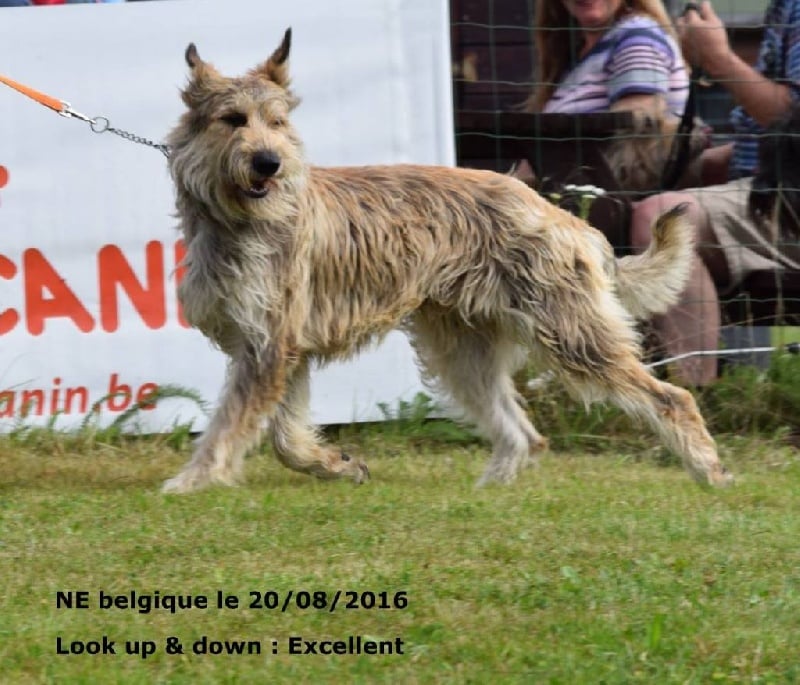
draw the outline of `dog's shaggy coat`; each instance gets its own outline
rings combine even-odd
[[[267,62],[240,78],[225,78],[200,58],[192,44],[186,52],[192,78],[182,95],[188,109],[169,138],[171,171],[177,188],[177,206],[188,253],[179,295],[187,318],[230,356],[228,378],[219,406],[185,470],[165,484],[165,491],[187,492],[211,483],[234,484],[241,472],[243,455],[258,442],[265,421],[269,421],[275,454],[287,467],[323,478],[349,477],[359,483],[369,475],[365,464],[321,442],[308,417],[309,369],[313,363],[349,357],[398,326],[408,331],[426,375],[446,389],[493,443],[493,455],[480,482],[512,481],[521,465],[546,444],[518,403],[511,376],[530,352],[541,367],[553,370],[564,385],[585,401],[609,400],[650,423],[698,481],[721,485],[729,480],[690,393],[654,379],[642,366],[632,318],[665,309],[683,287],[691,253],[690,231],[678,210],[663,216],[655,227],[656,239],[646,254],[616,262],[605,238],[581,220],[551,205],[516,179],[485,171],[404,165],[354,168],[319,168],[306,164],[300,139],[287,118],[299,101],[288,87],[289,31]]]

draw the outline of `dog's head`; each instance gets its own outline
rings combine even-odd
[[[758,170],[754,178],[748,204],[750,215],[755,221],[766,223],[770,228],[771,238],[776,239],[782,234],[786,236],[800,236],[800,167],[797,162],[800,152],[800,106],[795,106],[787,115],[769,127],[759,141],[758,158]]]
[[[171,148],[170,167],[180,194],[185,192],[194,202],[200,202],[224,221],[279,220],[289,209],[285,204],[297,195],[295,187],[305,179],[305,165],[301,140],[289,120],[289,114],[300,102],[290,88],[288,62],[292,30],[288,28],[281,43],[267,60],[241,77],[229,78],[222,75],[210,64],[202,60],[194,43],[187,47],[185,57],[190,70],[189,82],[181,93],[187,109],[168,139]]]

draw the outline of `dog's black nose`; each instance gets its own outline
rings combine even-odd
[[[261,150],[254,154],[252,160],[252,167],[256,173],[263,177],[271,177],[277,172],[280,167],[281,161],[279,157],[273,152],[265,150]]]

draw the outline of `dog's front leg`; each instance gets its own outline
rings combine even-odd
[[[219,405],[206,430],[197,443],[191,460],[178,475],[166,481],[162,490],[166,493],[185,493],[195,491],[211,484],[234,485],[240,479],[245,453],[259,442],[264,423],[273,413],[284,392],[287,369],[287,360],[281,346],[271,344],[259,355],[249,350],[236,354],[230,362],[225,385]]]

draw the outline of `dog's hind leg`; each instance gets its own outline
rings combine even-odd
[[[686,390],[658,380],[649,374],[637,359],[633,357],[608,369],[608,373],[588,379],[581,379],[572,384],[580,397],[595,399],[605,396],[631,416],[643,419],[658,433],[668,448],[682,459],[684,467],[698,483],[719,486],[731,483],[732,478],[719,460],[715,444],[707,430],[703,419],[691,394]]]
[[[283,398],[279,404],[271,424],[272,442],[276,457],[288,468],[324,479],[349,478],[359,484],[369,478],[368,467],[361,461],[354,459],[332,446],[322,444],[319,433],[311,423],[308,410],[309,402],[309,370],[307,361],[302,361],[294,371],[287,383],[287,388]]]
[[[533,426],[519,402],[519,396],[514,386],[512,375],[524,359],[524,353],[518,345],[500,333],[488,330],[492,327],[472,328],[445,315],[425,315],[420,313],[415,318],[410,328],[417,353],[424,367],[454,399],[492,444],[493,454],[478,484],[482,485],[494,481],[506,483],[514,480],[521,466],[529,464],[536,454],[547,448],[547,441]]]
[[[539,339],[538,352],[550,357],[550,365],[568,390],[586,402],[610,400],[630,415],[645,420],[660,436],[668,448],[678,455],[693,478],[702,484],[725,485],[733,479],[719,461],[715,444],[708,432],[691,394],[686,390],[658,380],[649,373],[638,358],[636,340],[630,323],[617,304],[607,301],[582,302],[590,308],[583,312],[559,311],[561,322],[548,338],[550,344],[543,344],[544,338]]]

